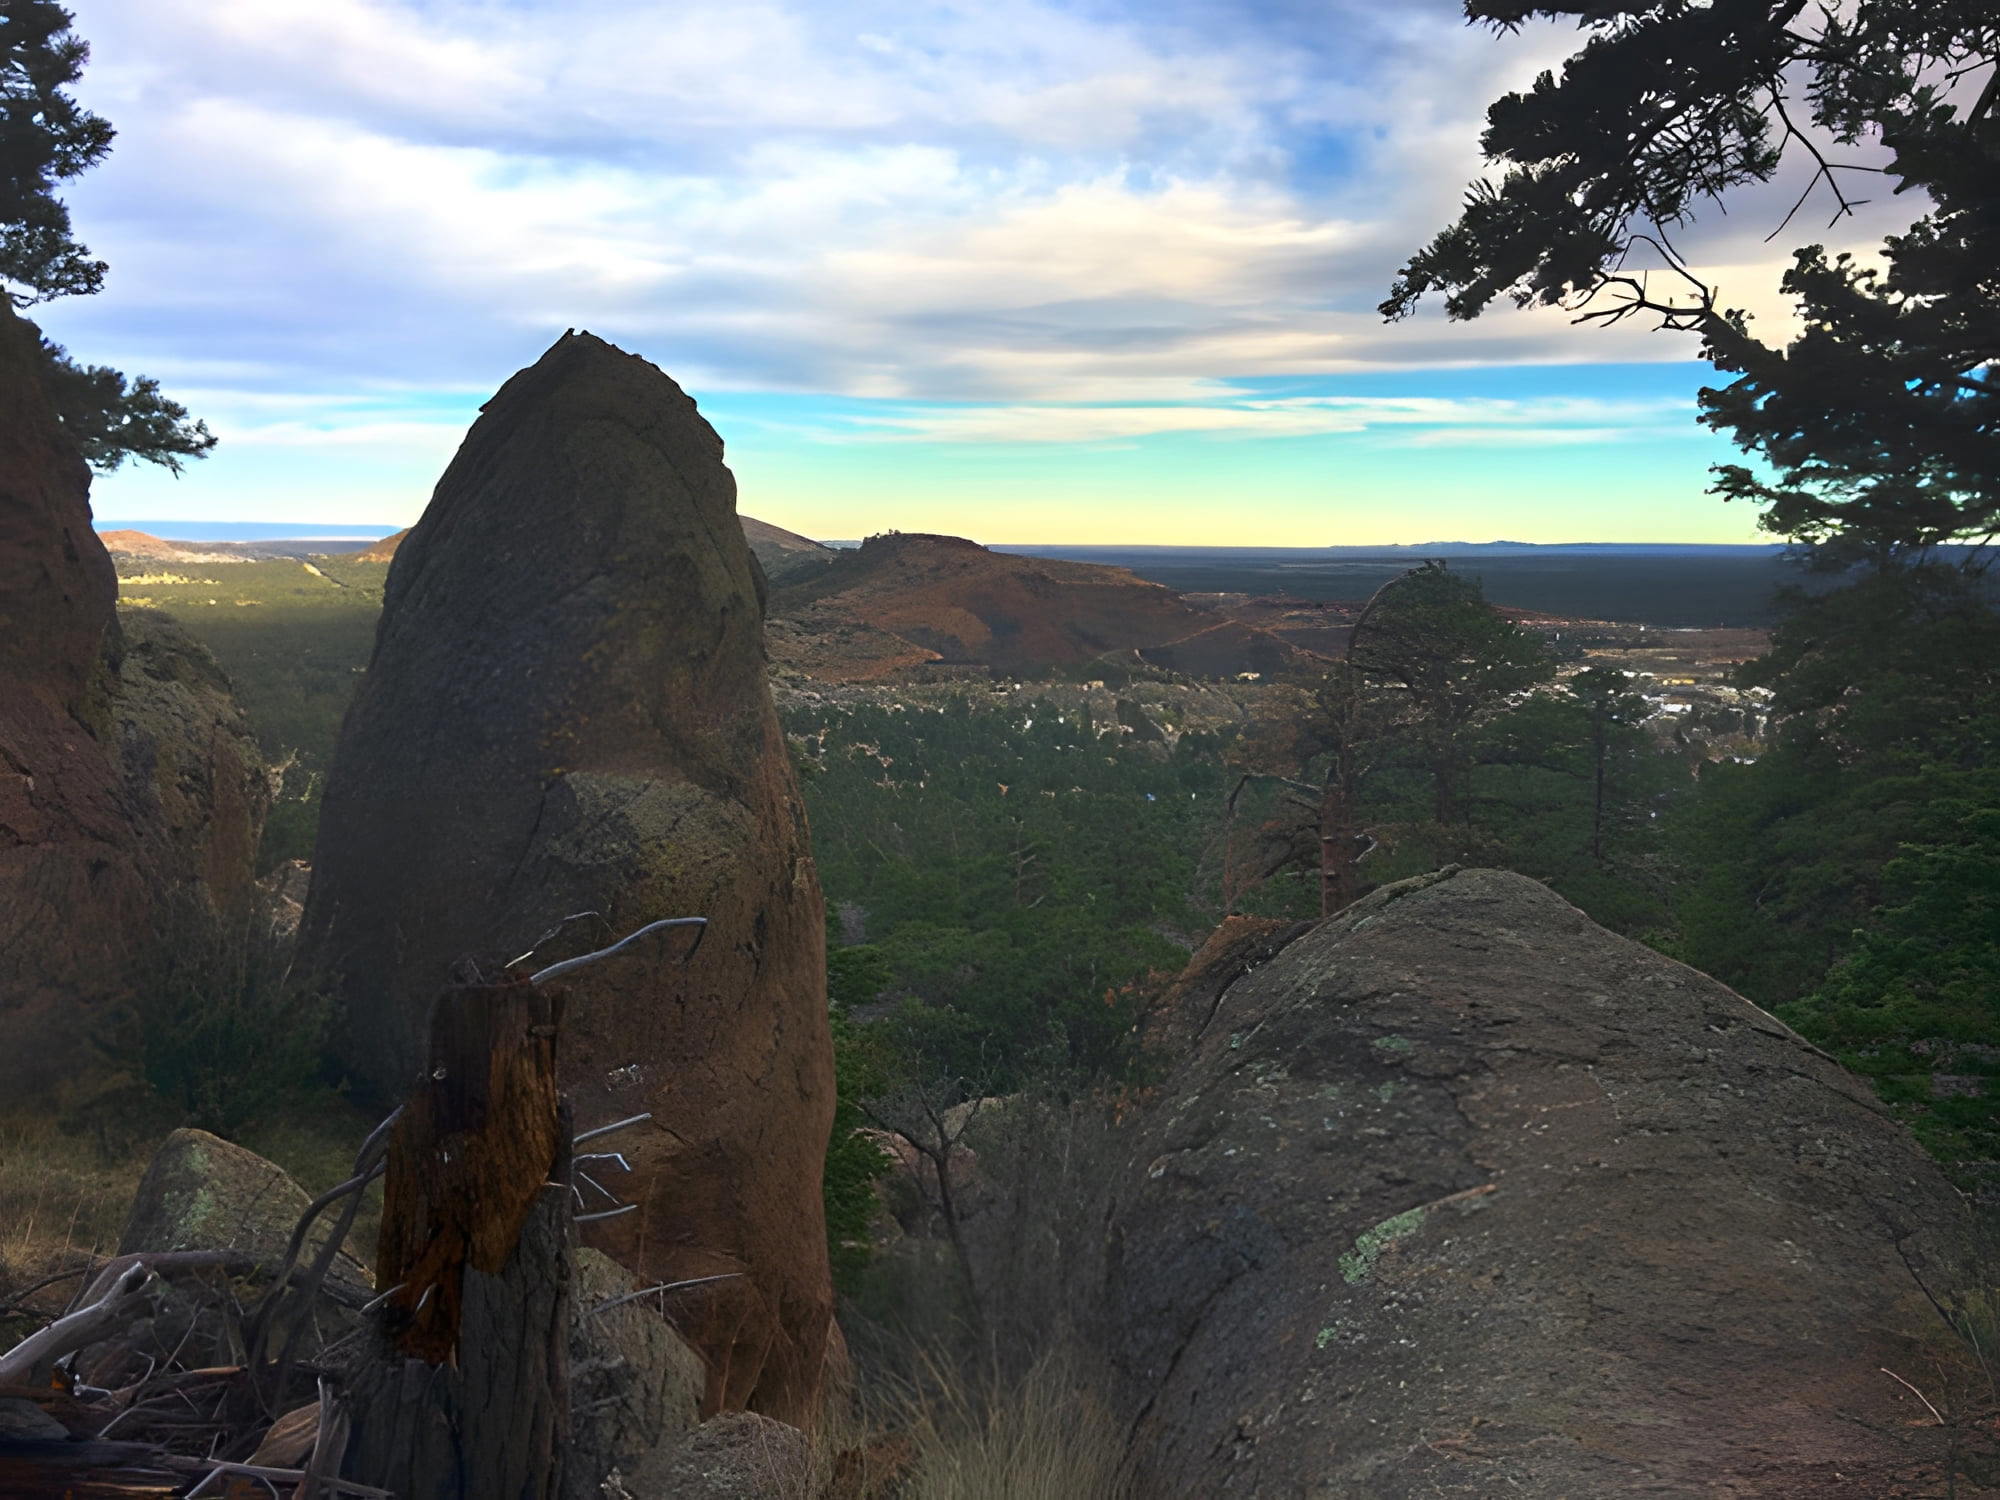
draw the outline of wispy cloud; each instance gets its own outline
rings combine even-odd
[[[80,19],[97,52],[86,90],[122,130],[113,160],[77,187],[78,217],[116,269],[108,297],[52,314],[131,363],[168,370],[189,357],[233,360],[269,388],[335,379],[483,385],[539,336],[580,325],[624,337],[693,382],[713,388],[952,398],[1155,399],[1218,377],[1382,366],[1419,347],[1371,314],[1399,257],[1446,213],[1472,163],[1477,107],[1502,79],[1542,61],[1548,43],[1508,46],[1465,31],[1448,0],[1401,6],[1392,18],[1352,0],[1307,20],[1253,7],[947,3],[919,8],[877,0],[802,0],[676,12],[636,0],[491,5],[475,0],[327,0],[307,8],[238,0],[97,0]],[[1587,357],[1665,357],[1657,342],[1611,339]],[[1484,358],[1480,335],[1413,361]],[[1545,358],[1570,331],[1547,319],[1530,339]]]
[[[1577,330],[1561,312],[1505,313],[1448,326],[1434,309],[1389,327],[1373,312],[1401,260],[1453,214],[1476,160],[1483,105],[1570,51],[1575,33],[1550,27],[1503,39],[1465,26],[1456,0],[1301,5],[1250,0],[750,0],[724,7],[663,7],[654,0],[78,0],[78,25],[95,49],[82,91],[121,131],[113,156],[70,193],[80,229],[113,266],[107,293],[38,310],[79,355],[162,376],[235,446],[273,457],[241,482],[267,485],[277,456],[322,455],[325,483],[364,459],[420,497],[472,404],[569,326],[587,327],[652,358],[697,393],[879,402],[871,422],[826,416],[804,425],[816,442],[1079,446],[1178,434],[1224,439],[1352,434],[1412,448],[1608,444],[1658,429],[1661,413],[1408,413],[1389,403],[1248,402],[1245,384],[1280,377],[1369,378],[1485,367],[1685,360],[1692,344],[1640,328]],[[1781,257],[1757,239],[1784,211],[1690,229],[1683,249],[1721,272],[1731,304],[1769,313]],[[226,446],[201,483],[233,473]]]
[[[835,440],[968,443],[1041,444],[1110,442],[1166,434],[1198,434],[1243,438],[1304,437],[1387,429],[1412,446],[1442,446],[1469,443],[1583,443],[1621,440],[1647,427],[1670,430],[1685,426],[1686,412],[1682,402],[1555,398],[1517,401],[1477,398],[1324,396],[1195,405],[1016,405],[930,408],[852,416],[824,433]]]

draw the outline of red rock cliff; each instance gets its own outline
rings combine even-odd
[[[96,1047],[111,1011],[130,998],[161,899],[190,885],[224,904],[247,896],[266,797],[259,759],[213,659],[164,618],[139,620],[130,636],[119,628],[113,564],[90,524],[88,467],[63,433],[40,382],[36,330],[0,300],[0,1031],[0,1099],[45,1103],[85,1090],[103,1065]]]
[[[345,724],[327,787],[304,930],[310,953],[341,977],[352,1023],[342,1043],[350,1069],[386,1098],[408,1087],[428,1004],[461,958],[510,960],[571,912],[603,914],[576,929],[584,947],[665,916],[707,915],[712,925],[692,962],[683,934],[579,974],[569,986],[565,1073],[583,1127],[650,1110],[652,1121],[608,1141],[635,1169],[596,1175],[639,1210],[589,1229],[590,1238],[653,1282],[738,1271],[740,1278],[683,1293],[673,1316],[709,1363],[708,1404],[811,1419],[832,1321],[819,1182],[834,1098],[825,1006],[823,909],[799,798],[765,679],[761,598],[718,437],[676,385],[652,365],[588,335],[570,335],[508,382],[484,410],[392,564],[374,657]]]

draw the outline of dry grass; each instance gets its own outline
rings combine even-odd
[[[0,1116],[0,1305],[42,1278],[114,1252],[136,1190],[163,1131],[100,1139],[61,1130],[48,1115],[22,1113]],[[241,1133],[241,1143],[290,1171],[310,1193],[321,1191],[346,1177],[354,1151],[375,1118],[327,1091],[299,1099],[292,1110]],[[371,1190],[350,1247],[370,1257],[380,1212],[380,1187]],[[72,1290],[66,1283],[50,1291],[58,1303]],[[0,1347],[11,1341],[0,1324]]]
[[[113,1251],[149,1152],[144,1148],[107,1157],[93,1141],[60,1131],[49,1117],[38,1115],[0,1116],[0,1301],[9,1300],[22,1288],[39,1279]],[[12,1341],[0,1330],[0,1344]]]
[[[1071,1359],[1048,1354],[1016,1381],[998,1383],[978,1378],[943,1360],[924,1357],[920,1385],[873,1394],[867,1419],[833,1420],[819,1435],[821,1453],[887,1458],[899,1478],[891,1491],[898,1500],[1130,1500],[1132,1489],[1119,1473],[1125,1445],[1118,1424]],[[868,1493],[861,1485],[850,1491],[833,1486],[831,1494]]]

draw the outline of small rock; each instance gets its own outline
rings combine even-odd
[[[616,1470],[630,1470],[661,1445],[675,1442],[697,1426],[706,1373],[701,1359],[657,1311],[656,1299],[641,1298],[595,1313],[606,1302],[639,1289],[645,1284],[601,1252],[586,1247],[575,1252],[575,1317],[570,1340],[572,1430],[565,1456],[563,1491],[565,1500],[598,1500],[606,1476]]]
[[[147,1251],[239,1248],[275,1261],[282,1256],[299,1219],[311,1201],[306,1191],[279,1166],[247,1149],[195,1128],[175,1130],[156,1152],[139,1187],[118,1246],[119,1254]],[[373,1272],[345,1248],[332,1271],[335,1278],[364,1290],[372,1285]],[[321,1224],[329,1224],[338,1217],[337,1208],[322,1216]],[[312,1245],[323,1242],[316,1233],[304,1254],[311,1255]]]
[[[173,1132],[160,1146],[141,1181],[118,1246],[118,1254],[188,1250],[242,1249],[276,1270],[300,1217],[311,1201],[304,1189],[276,1164],[205,1131],[184,1128]],[[209,1298],[167,1289],[151,1330],[171,1348],[185,1335],[191,1337],[186,1354],[220,1363],[229,1355],[228,1336]],[[357,1309],[374,1295],[372,1270],[344,1248],[328,1272],[328,1298],[321,1298],[317,1335],[329,1343],[353,1328]],[[309,1262],[340,1213],[338,1204],[319,1218],[301,1256]],[[94,1384],[118,1379],[117,1370],[94,1370]]]
[[[69,1437],[67,1429],[33,1402],[22,1397],[0,1398],[0,1441],[63,1441]]]
[[[812,1493],[812,1452],[809,1438],[798,1429],[759,1414],[738,1411],[721,1414],[700,1425],[683,1440],[660,1449],[619,1482],[628,1500],[801,1500]],[[617,1497],[618,1489],[607,1488],[606,1493]]]

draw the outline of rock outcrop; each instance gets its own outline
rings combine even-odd
[[[818,1184],[834,1099],[825,1006],[823,909],[794,778],[765,680],[760,590],[718,438],[680,389],[655,367],[588,335],[569,335],[505,385],[483,412],[391,566],[374,656],[345,722],[327,785],[302,936],[309,958],[339,980],[350,1021],[338,1045],[352,1074],[386,1099],[408,1088],[430,1002],[462,959],[512,960],[572,913],[599,914],[564,931],[573,952],[662,917],[707,916],[707,936],[690,960],[686,933],[673,933],[568,979],[564,1071],[581,1127],[650,1111],[652,1119],[607,1141],[633,1168],[599,1177],[638,1210],[588,1227],[590,1240],[651,1282],[740,1273],[675,1296],[672,1318],[709,1363],[708,1410],[748,1406],[786,1420],[809,1421],[825,1362],[832,1307]]]
[[[209,651],[169,617],[155,610],[129,609],[120,613],[122,643],[112,701],[128,808],[160,843],[168,871],[182,882],[194,882],[214,909],[236,912],[253,898],[256,855],[271,794],[270,776],[226,676]]]
[[[0,305],[0,1023],[9,1044],[0,1051],[0,1097],[23,1102],[59,1101],[93,1085],[107,1018],[129,997],[161,903],[188,892],[212,906],[247,896],[266,797],[259,760],[219,672],[205,651],[163,621],[137,620],[128,640],[117,619],[114,566],[90,525],[88,468],[62,431],[41,384],[35,327]]]
[[[129,1210],[116,1253],[239,1249],[273,1266],[281,1260],[296,1225],[312,1199],[282,1167],[247,1149],[200,1129],[184,1128],[173,1131],[154,1153]],[[330,1271],[331,1277],[369,1301],[372,1272],[344,1247]],[[310,1257],[324,1242],[327,1224],[316,1225],[305,1252]]]
[[[1400,883],[1301,933],[1248,923],[1231,953],[1210,950],[1164,1020],[1176,1058],[1151,1103],[1121,1129],[1090,1316],[1123,1385],[1139,1493],[1164,1497],[1566,1497],[1640,1495],[1879,1499],[1933,1468],[1950,1439],[1890,1370],[1940,1392],[1959,1355],[1935,1302],[1971,1285],[1962,1203],[1917,1145],[1858,1082],[1774,1019],[1713,980],[1602,930],[1540,885],[1514,874],[1472,870]]]

